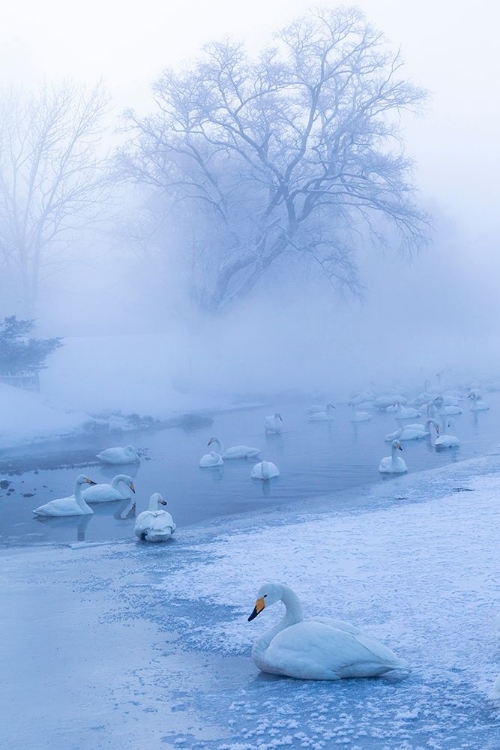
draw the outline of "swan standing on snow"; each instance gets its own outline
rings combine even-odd
[[[74,496],[67,497],[53,500],[39,507],[32,512],[37,516],[47,516],[51,517],[83,515],[90,515],[94,512],[87,504],[82,494],[82,485],[86,484],[95,485],[96,483],[81,473],[76,479]]]
[[[160,542],[168,540],[175,531],[176,525],[173,521],[172,516],[167,512],[163,510],[159,510],[159,505],[166,506],[167,502],[162,497],[160,493],[153,493],[150,498],[148,510],[141,513],[137,518],[135,525],[134,532],[137,537],[148,542]]]
[[[225,450],[222,442],[220,438],[216,436],[212,436],[208,442],[208,446],[214,443],[218,445],[220,454],[222,455],[222,459],[226,460],[230,459],[249,458],[255,458],[261,453],[260,449],[242,445],[232,447]]]
[[[472,389],[467,397],[472,400],[471,406],[471,410],[474,411],[489,410],[489,405],[482,399],[482,395],[480,389]]]
[[[273,415],[265,417],[265,433],[280,434],[282,431],[282,417],[280,413],[276,413]]]
[[[254,466],[251,473],[251,477],[254,479],[269,480],[278,477],[280,474],[279,470],[275,464],[271,462],[267,461],[262,461]]]
[[[418,423],[406,425],[385,436],[385,442],[391,442],[394,440],[417,440],[427,438],[430,434],[430,424],[434,425],[438,434],[439,434],[439,424],[433,417],[426,420],[425,425]]]
[[[354,402],[350,402],[348,405],[352,407],[352,411],[351,422],[360,422],[367,421],[371,420],[371,415],[364,411],[356,411],[356,405]]]
[[[252,651],[252,658],[257,667],[264,672],[292,677],[298,679],[329,680],[356,677],[375,677],[395,669],[407,667],[405,662],[397,658],[394,652],[373,637],[365,633],[350,623],[330,618],[318,618],[304,620],[301,602],[295,593],[287,586],[272,583],[262,586],[258,593],[255,607],[247,621],[251,621],[263,610],[279,601],[284,603],[286,610],[283,619],[255,642]]]
[[[451,448],[460,447],[460,441],[455,435],[451,434],[446,434],[446,429],[452,428],[452,420],[450,419],[443,418],[443,433],[438,436],[435,442],[435,447],[438,449]]]
[[[224,461],[223,462],[222,456],[214,451],[212,451],[208,454],[206,454],[200,459],[199,466],[202,468],[208,468],[223,465]]]
[[[407,466],[404,460],[397,455],[397,450],[402,451],[403,449],[398,441],[395,439],[392,443],[392,451],[391,456],[382,458],[379,467],[379,472],[384,473],[403,473],[407,472]]]
[[[82,493],[86,502],[92,503],[96,503],[116,501],[130,498],[130,494],[120,488],[119,484],[124,484],[132,493],[136,493],[133,481],[131,477],[127,475],[118,475],[113,478],[111,484],[105,483],[100,483],[86,489]]]
[[[333,420],[334,416],[333,411],[335,407],[330,401],[326,406],[326,410],[314,413],[309,415],[309,421],[329,421]]]
[[[135,463],[139,462],[140,459],[135,448],[131,446],[124,447],[116,447],[107,449],[97,454],[97,458],[103,463],[111,465],[117,465]]]

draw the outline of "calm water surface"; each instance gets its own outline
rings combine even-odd
[[[393,415],[373,411],[371,422],[353,424],[349,422],[351,411],[347,406],[337,406],[334,421],[329,423],[308,423],[308,405],[303,403],[279,403],[275,405],[215,415],[213,426],[187,430],[180,428],[138,433],[120,438],[115,436],[95,437],[32,449],[28,465],[36,470],[23,471],[23,459],[13,453],[0,455],[2,486],[0,490],[0,543],[9,544],[74,541],[97,541],[128,538],[133,534],[134,516],[129,501],[93,505],[95,515],[67,518],[37,519],[32,517],[32,509],[52,499],[73,494],[75,476],[83,471],[96,482],[109,481],[117,473],[127,473],[134,477],[136,488],[136,514],[147,508],[148,498],[153,491],[162,492],[178,527],[234,513],[246,512],[302,499],[306,509],[309,498],[330,493],[357,486],[392,479],[381,477],[378,471],[379,460],[391,452],[383,437],[398,427]],[[463,414],[453,418],[455,432],[461,441],[460,449],[437,452],[428,441],[406,441],[403,455],[410,474],[480,455],[498,444],[500,436],[500,394],[487,394],[490,411],[471,413],[466,399]],[[281,477],[266,483],[249,478],[254,461],[226,461],[223,467],[199,469],[198,460],[207,450],[207,440],[213,434],[220,436],[227,447],[241,443],[261,448],[263,457],[274,462],[280,469]],[[107,446],[134,443],[144,455],[140,465],[104,468],[96,463],[95,454]],[[264,432],[264,416],[276,410],[283,414],[283,434],[266,436]],[[332,508],[337,498],[332,495]]]

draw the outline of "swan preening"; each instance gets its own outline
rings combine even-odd
[[[234,446],[225,450],[222,442],[220,438],[216,436],[212,436],[208,442],[209,447],[214,442],[219,448],[219,452],[222,456],[222,459],[226,460],[244,458],[255,458],[261,453],[260,449],[255,448],[243,445]]]
[[[430,426],[434,424],[437,434],[439,434],[439,424],[434,418],[428,418],[425,423],[425,425],[418,423],[406,425],[385,436],[385,442],[391,442],[394,440],[402,441],[411,440],[418,440],[426,438],[430,435]]]
[[[334,417],[333,410],[335,410],[335,406],[330,402],[326,404],[326,409],[323,411],[321,411],[310,414],[309,421],[331,421]]]
[[[260,587],[254,609],[247,620],[251,621],[263,610],[280,601],[284,603],[286,610],[283,619],[255,642],[252,651],[252,658],[257,667],[262,671],[299,679],[330,680],[355,677],[376,677],[392,670],[406,667],[406,663],[398,658],[392,651],[376,639],[348,622],[323,617],[304,620],[302,605],[297,595],[288,586],[272,583]]]
[[[41,516],[56,517],[65,516],[86,515],[93,514],[93,510],[88,506],[83,497],[81,488],[84,484],[95,485],[96,483],[81,473],[76,479],[74,496],[67,497],[53,500],[37,508],[32,512],[37,516]]]
[[[106,449],[97,454],[97,458],[102,462],[109,465],[118,465],[136,463],[140,461],[140,458],[136,450],[133,446],[128,446],[126,447],[117,447]]]
[[[124,491],[120,485],[123,485],[135,494],[135,489],[133,481],[130,476],[121,474],[114,477],[110,484],[106,483],[99,483],[84,490],[82,494],[86,502],[95,503],[117,501],[130,498],[130,492]]]
[[[382,458],[379,467],[379,473],[403,473],[407,472],[407,467],[405,461],[397,455],[397,450],[402,451],[403,449],[398,441],[394,440],[392,443],[392,449],[391,456]]]
[[[217,466],[223,465],[224,461],[223,462],[222,456],[214,451],[212,451],[208,454],[206,454],[200,459],[199,466],[202,468],[209,468]]]
[[[362,411],[357,411],[356,406],[357,406],[355,402],[350,402],[348,405],[352,407],[351,422],[360,422],[367,421],[371,420],[371,416],[368,412]]]
[[[282,431],[282,417],[280,413],[276,413],[273,415],[265,417],[265,432],[273,434],[280,434]]]
[[[166,506],[167,502],[163,498],[160,493],[153,493],[150,498],[148,510],[141,513],[137,518],[135,525],[134,532],[137,537],[145,541],[152,542],[160,542],[168,540],[175,531],[176,525],[173,521],[172,516],[168,512],[159,509],[159,505]]]
[[[269,480],[278,477],[280,474],[278,467],[273,463],[269,461],[262,461],[254,466],[251,473],[252,479]]]

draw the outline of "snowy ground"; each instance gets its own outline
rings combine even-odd
[[[98,750],[102,748],[213,748],[237,750],[269,750],[281,747],[308,748],[451,749],[500,747],[500,706],[489,701],[487,695],[500,668],[500,648],[492,623],[500,608],[500,559],[497,551],[500,522],[500,454],[409,477],[349,493],[362,494],[363,510],[331,513],[328,498],[316,502],[314,513],[304,513],[296,506],[238,519],[225,519],[204,528],[178,529],[177,539],[165,547],[123,543],[99,546],[48,547],[0,551],[5,618],[0,624],[3,673],[10,675],[0,702],[8,721],[2,723],[2,736],[9,750]],[[285,581],[301,595],[307,616],[332,615],[351,620],[383,640],[411,664],[411,670],[383,678],[329,683],[302,682],[259,674],[250,659],[251,642],[281,615],[277,606],[248,623],[258,587],[267,580]]]

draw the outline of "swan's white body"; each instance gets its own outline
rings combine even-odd
[[[252,479],[269,480],[278,477],[280,474],[278,467],[272,462],[266,461],[262,461],[254,466],[251,473]]]
[[[446,430],[452,426],[451,420],[443,418],[442,422],[443,426],[443,432],[437,438],[435,442],[435,447],[438,449],[455,448],[460,446],[460,441],[455,435],[451,434],[446,434]]]
[[[482,399],[481,392],[477,389],[473,389],[469,394],[468,398],[472,400],[471,407],[471,411],[476,411],[489,410],[489,405]]]
[[[159,493],[154,493],[150,498],[148,510],[141,513],[137,518],[135,525],[134,532],[137,537],[148,542],[160,542],[168,540],[175,531],[176,525],[173,521],[172,516],[168,512],[158,509],[159,504],[166,505],[166,502]]]
[[[223,461],[222,456],[214,451],[212,451],[208,454],[206,454],[200,459],[199,466],[202,468],[208,468],[223,465]]]
[[[350,422],[362,422],[371,420],[371,416],[368,412],[362,411],[357,411],[355,402],[351,402],[352,412],[351,418]]]
[[[94,482],[82,474],[78,476],[76,480],[74,496],[67,497],[53,500],[37,508],[32,512],[37,516],[54,517],[88,515],[93,514],[93,510],[88,506],[82,494],[82,485],[87,484],[94,485]]]
[[[415,418],[420,416],[420,411],[414,408],[410,407],[403,407],[400,401],[394,403],[392,407],[389,407],[385,410],[388,412],[396,412],[396,418],[401,420]]]
[[[103,463],[111,465],[121,465],[140,462],[140,459],[134,447],[130,446],[124,447],[116,447],[107,449],[97,454],[97,458]]]
[[[404,405],[407,403],[407,399],[399,394],[394,395],[386,395],[378,397],[373,403],[373,406],[378,409],[383,411],[392,406],[398,402]]]
[[[434,409],[429,403],[428,408],[428,414],[435,416],[436,411],[441,416],[457,415],[462,413],[462,409],[458,406],[453,404],[445,405],[445,401],[444,396],[440,395],[433,400]]]
[[[327,618],[315,618],[304,621],[302,606],[297,596],[290,588],[277,584],[267,584],[259,590],[257,601],[249,620],[253,620],[263,609],[281,600],[285,605],[286,611],[282,620],[255,642],[252,651],[253,661],[260,670],[274,674],[288,676],[298,679],[331,680],[356,677],[374,677],[395,669],[406,667],[406,663],[397,658],[393,651],[374,638],[348,622]]]
[[[98,503],[116,501],[131,498],[130,492],[135,493],[135,489],[132,478],[127,475],[118,475],[113,478],[111,484],[105,483],[100,483],[90,487],[83,491],[82,494],[86,502],[91,503]],[[125,485],[125,491],[120,486],[121,484]]]
[[[385,436],[385,442],[391,442],[394,440],[417,440],[427,438],[430,434],[430,425],[433,424],[436,428],[437,433],[439,434],[439,424],[434,418],[427,419],[425,424],[417,423],[406,425]]]
[[[334,412],[335,406],[331,403],[326,404],[326,410],[314,413],[309,416],[309,421],[332,421],[334,418]]]
[[[379,472],[384,473],[403,473],[407,472],[407,466],[404,460],[396,454],[398,450],[402,451],[403,449],[397,440],[393,440],[392,445],[392,451],[391,456],[385,457],[381,460],[379,467]]]
[[[238,459],[243,458],[255,458],[261,453],[260,449],[242,445],[232,447],[225,450],[222,442],[220,438],[215,436],[210,438],[208,445],[213,443],[217,444],[219,448],[219,452],[224,460]]]
[[[265,417],[265,433],[280,434],[282,431],[282,423],[283,421],[280,413],[276,413],[273,415]]]

